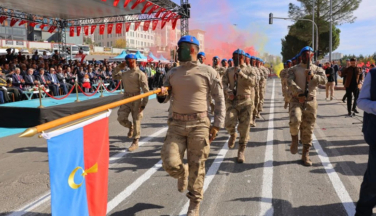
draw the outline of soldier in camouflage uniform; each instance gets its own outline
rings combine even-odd
[[[325,85],[327,81],[325,71],[321,68],[313,64],[310,64],[310,69],[307,69],[307,65],[311,60],[313,56],[313,49],[310,47],[304,47],[301,52],[302,58],[302,62],[296,66],[289,69],[287,81],[289,90],[292,97],[290,103],[290,131],[292,138],[292,143],[290,147],[290,152],[295,155],[298,151],[298,138],[299,130],[301,130],[301,141],[303,145],[302,160],[305,166],[311,166],[312,162],[309,158],[309,151],[312,145],[312,136],[316,119],[318,105],[316,99],[316,89],[320,84]],[[308,82],[308,97],[305,96],[306,88]]]
[[[260,58],[254,57],[256,58],[252,59],[252,65],[254,66],[254,70],[256,77],[256,83],[254,87],[255,96],[254,99],[254,109],[251,117],[250,126],[252,127],[256,127],[256,118],[258,118],[259,109],[258,111],[260,96],[259,98],[260,90],[260,86],[261,72],[259,68],[259,63],[258,59]]]
[[[264,100],[265,91],[267,78],[268,78],[268,73],[267,69],[263,66],[264,63],[262,59],[260,59],[259,65],[260,74],[259,91],[259,96],[258,113],[257,118],[258,118],[262,117],[260,115],[263,110]]]
[[[216,57],[213,57],[213,68],[216,70],[220,77],[220,80],[222,80],[222,78],[226,70],[224,69],[226,68],[221,67],[220,64],[220,58],[218,56],[214,56]],[[209,101],[208,101],[210,105],[211,111],[212,116],[214,113],[214,104],[212,99],[209,95]]]
[[[252,91],[255,85],[255,74],[245,63],[245,53],[241,50],[237,50],[233,53],[233,57],[235,66],[227,70],[222,80],[225,92],[227,96],[226,101],[226,115],[225,126],[231,137],[228,143],[230,149],[235,147],[236,133],[235,128],[238,123],[237,129],[240,135],[239,142],[238,157],[237,162],[242,163],[245,161],[244,152],[249,139],[250,121],[252,113],[252,106],[253,102],[251,97]]]
[[[222,87],[218,73],[212,68],[206,65],[198,64],[196,56],[199,48],[199,41],[194,37],[188,35],[182,37],[178,43],[178,55],[181,66],[172,69],[167,73],[161,93],[157,95],[157,100],[161,103],[166,103],[172,96],[171,106],[171,110],[168,123],[169,127],[166,136],[161,152],[163,167],[169,175],[178,180],[178,191],[183,192],[188,188],[187,196],[190,200],[187,216],[198,216],[200,203],[203,198],[203,189],[205,174],[205,161],[207,160],[210,150],[210,144],[214,139],[219,129],[224,126],[225,110],[225,105]],[[212,126],[208,117],[208,106],[207,102],[209,93],[215,102],[214,122]],[[183,163],[184,154],[187,149],[187,154],[188,166]],[[168,92],[165,87],[169,87]]]
[[[225,72],[228,68],[228,66],[227,59],[222,59],[221,63],[223,68],[225,69]],[[222,77],[223,77],[223,76],[222,75]]]
[[[280,72],[280,75],[282,87],[282,91],[284,98],[285,103],[284,105],[284,109],[288,109],[286,108],[289,107],[290,99],[290,95],[288,91],[287,78],[289,68],[291,68],[291,64],[292,64],[291,60],[288,60],[284,65],[285,68]]]
[[[112,74],[114,80],[121,80],[124,87],[124,98],[132,97],[140,94],[142,89],[143,94],[149,92],[148,81],[146,76],[137,66],[137,60],[136,56],[132,54],[128,54],[126,57],[126,62],[123,63],[117,66]],[[128,137],[134,139],[131,145],[127,150],[131,152],[134,151],[138,148],[138,142],[140,137],[142,114],[142,112],[145,108],[148,102],[148,97],[129,103],[120,106],[118,112],[118,116],[117,120],[123,127],[129,128]],[[121,71],[127,66],[131,69],[123,73]],[[129,114],[132,114],[133,123],[128,120]]]
[[[206,59],[206,54],[203,52],[199,52],[197,55],[198,63],[200,64],[204,64]]]
[[[228,68],[234,67],[233,66],[233,59],[229,59],[228,62]]]

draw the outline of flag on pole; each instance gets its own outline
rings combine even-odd
[[[110,111],[88,120],[66,128],[47,133],[41,134],[47,140],[49,163],[51,198],[51,213],[55,216],[61,216],[106,215],[107,209],[108,176],[109,156],[109,141],[108,126],[109,122],[108,118],[111,112]]]

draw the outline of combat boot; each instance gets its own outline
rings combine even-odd
[[[233,149],[235,147],[235,143],[237,135],[235,132],[232,136],[231,134],[230,140],[229,138],[228,145],[229,149]]]
[[[261,117],[260,113],[257,113],[256,117],[255,115],[255,118],[260,119]]]
[[[131,125],[129,129],[128,136],[127,134],[128,138],[132,138],[133,136],[133,125],[131,122]]]
[[[183,165],[184,170],[184,174],[183,176],[178,178],[178,190],[179,192],[183,192],[187,189],[188,181],[188,165]]]
[[[284,109],[287,109],[288,105],[289,105],[288,102],[285,102]]]
[[[238,160],[237,158],[238,163],[243,163],[245,162],[245,158],[244,153],[246,146],[244,145],[239,145],[238,156]]]
[[[312,163],[309,157],[309,155],[310,145],[305,144],[303,145],[302,160],[305,166],[312,166]]]
[[[190,203],[187,214],[187,216],[199,216],[199,212],[200,202],[196,202],[191,200]]]
[[[298,135],[294,135],[290,136],[292,137],[292,143],[291,141],[290,151],[292,154],[296,154],[298,151],[298,145],[299,141],[298,140]]]
[[[129,152],[132,152],[138,149],[139,145],[138,147],[138,143],[139,139],[134,139],[131,145],[128,149]]]

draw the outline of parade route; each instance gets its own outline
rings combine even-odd
[[[302,148],[300,144],[298,154],[292,155],[289,150],[290,140],[288,112],[284,108],[280,79],[269,79],[267,83],[264,108],[261,119],[257,119],[257,127],[251,129],[249,142],[245,151],[245,164],[236,163],[238,142],[234,149],[228,149],[227,144],[229,136],[225,130],[221,129],[216,140],[211,145],[211,151],[206,164],[206,174],[204,187],[205,193],[200,209],[200,215],[210,216],[245,215],[313,215],[355,215],[355,203],[358,199],[360,187],[367,164],[368,146],[365,142],[361,130],[362,111],[357,117],[348,118],[345,104],[341,101],[344,91],[335,92],[335,100],[325,101],[323,90],[317,94],[318,110],[313,146],[310,152],[313,167],[304,167],[300,159]],[[160,104],[154,99],[149,101],[143,116],[139,150],[130,153],[124,150],[132,141],[126,137],[128,131],[117,122],[117,109],[113,110],[109,124],[110,148],[110,159],[108,193],[108,215],[131,215],[144,216],[167,215],[185,215],[189,203],[184,193],[177,192],[177,180],[170,177],[162,168],[160,152],[167,129],[167,110],[170,104]],[[35,138],[18,138],[18,134],[0,138],[0,215],[20,216],[25,215],[50,215],[49,177],[47,147],[45,139]]]

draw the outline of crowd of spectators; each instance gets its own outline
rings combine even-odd
[[[67,60],[61,57],[57,51],[50,57],[45,54],[36,52],[32,55],[22,55],[21,53],[15,56],[14,49],[7,49],[7,55],[0,56],[0,103],[5,103],[28,99],[22,92],[35,89],[36,86],[40,85],[44,86],[46,90],[49,89],[49,94],[55,96],[66,95],[74,86],[76,78],[80,87],[86,92],[91,92],[95,91],[98,82],[104,82],[110,91],[114,90],[119,85],[119,80],[113,80],[112,75],[113,71],[119,62],[110,62],[106,59],[99,61],[92,59],[88,61],[82,60]],[[151,63],[143,63],[139,62],[139,68],[147,75],[150,89],[162,86],[163,78],[167,71],[172,68],[173,64]]]

